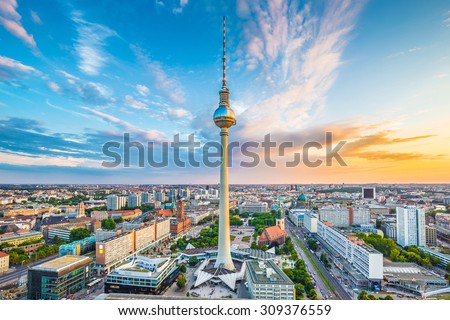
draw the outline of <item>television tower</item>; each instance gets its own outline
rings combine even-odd
[[[215,123],[220,129],[222,151],[221,156],[220,179],[219,228],[218,251],[217,259],[215,263],[215,268],[223,268],[232,271],[236,270],[231,256],[230,237],[229,199],[228,166],[228,128],[236,124],[235,115],[229,104],[229,90],[226,85],[226,17],[223,17],[223,72],[222,87],[219,93],[220,98],[219,107],[215,110],[213,118]]]

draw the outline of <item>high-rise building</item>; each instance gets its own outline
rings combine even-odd
[[[396,207],[397,215],[397,243],[401,246],[426,246],[425,216],[425,210],[416,206],[406,206],[404,207]]]
[[[108,195],[107,198],[107,202],[106,207],[107,205],[107,210],[118,210],[119,208],[119,204],[118,200],[119,200],[117,195]]]
[[[128,195],[127,204],[128,207],[131,208],[135,208],[141,205],[141,198],[138,194],[134,193],[132,193]]]
[[[143,192],[141,195],[141,203],[149,203],[150,201],[150,194],[147,192]]]
[[[338,227],[348,227],[350,224],[350,213],[348,208],[342,208],[334,206],[328,206],[330,207],[325,207],[319,208],[319,217],[320,221],[326,221],[332,224],[333,226]]]
[[[370,222],[370,210],[369,208],[361,207],[350,207],[349,209],[349,213],[350,225],[360,225],[369,224]]]
[[[119,210],[126,206],[127,202],[127,197],[125,196],[119,196],[118,199],[118,210]]]

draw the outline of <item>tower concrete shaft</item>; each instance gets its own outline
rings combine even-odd
[[[235,267],[231,257],[230,234],[229,200],[228,168],[228,128],[221,128],[220,136],[221,134],[222,156],[222,161],[220,169],[220,202],[219,207],[220,211],[219,216],[219,228],[218,251],[217,259],[215,265],[216,268],[220,267],[234,271]]]

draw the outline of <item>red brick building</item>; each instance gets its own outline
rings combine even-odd
[[[285,243],[286,237],[286,231],[281,229],[277,224],[276,226],[272,226],[265,229],[258,239],[258,245],[266,245],[270,247],[281,245]]]

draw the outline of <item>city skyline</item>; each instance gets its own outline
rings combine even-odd
[[[221,34],[217,32],[224,14],[228,18],[228,69],[231,106],[239,119],[230,141],[263,141],[264,135],[270,134],[276,142],[292,141],[298,149],[308,141],[324,142],[325,132],[333,132],[333,142],[347,141],[340,154],[348,165],[312,168],[301,165],[293,168],[258,166],[254,168],[232,167],[229,171],[231,184],[352,183],[450,183],[449,123],[450,47],[450,8],[445,1],[436,1],[432,4],[402,1],[337,1],[333,2],[261,1],[134,1],[125,5],[115,2],[86,4],[81,1],[36,3],[29,1],[5,0],[0,5],[0,113],[0,165],[1,183],[86,183],[163,184],[218,183],[219,176],[217,168],[178,168],[172,164],[165,168],[138,168],[135,164],[128,168],[103,168],[101,146],[108,141],[121,141],[124,133],[130,133],[131,138],[142,143],[171,141],[178,132],[185,138],[193,132],[201,143],[218,140],[212,117],[217,104],[217,93],[221,75]],[[276,164],[284,162],[285,158],[277,157]]]

